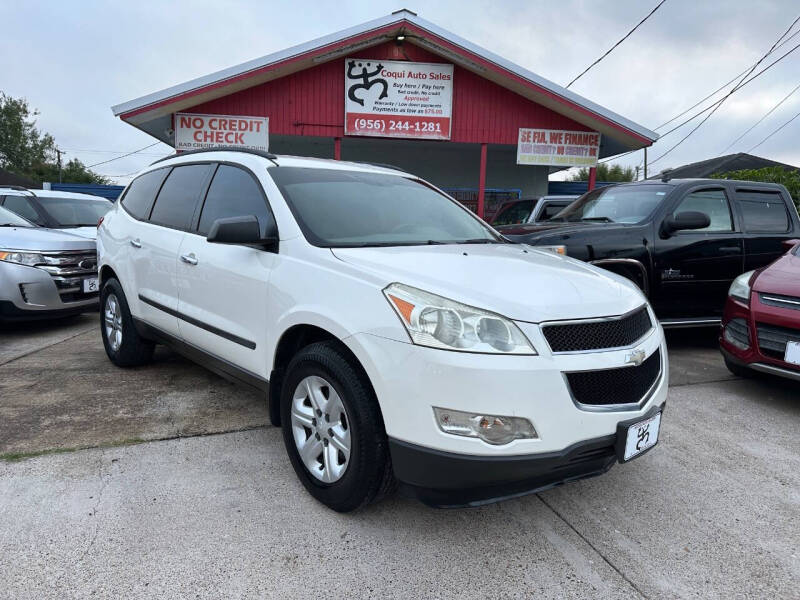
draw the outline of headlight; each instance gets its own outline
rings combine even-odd
[[[546,246],[533,246],[535,249],[547,251],[566,256],[567,254],[567,250],[565,245],[550,245]]]
[[[446,433],[468,437],[476,437],[490,444],[497,445],[507,444],[516,439],[534,439],[539,437],[530,420],[524,418],[471,413],[434,407],[434,411],[439,428]]]
[[[751,270],[736,277],[730,287],[728,294],[732,297],[749,306],[750,295],[751,293],[750,280],[754,272]]]
[[[537,352],[514,322],[494,313],[476,308],[415,288],[394,282],[383,290],[385,295],[397,313],[414,343],[418,345],[450,350],[470,352],[533,355]]]
[[[30,266],[35,266],[39,264],[43,264],[45,261],[41,254],[37,253],[15,251],[13,250],[0,250],[0,260],[8,262]]]

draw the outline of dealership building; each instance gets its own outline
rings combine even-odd
[[[275,153],[387,164],[421,176],[444,189],[481,214],[490,214],[503,199],[546,195],[549,173],[573,166],[594,166],[598,159],[650,146],[659,135],[403,9],[387,16],[117,105],[113,114],[179,151],[218,145],[234,145],[265,149]]]

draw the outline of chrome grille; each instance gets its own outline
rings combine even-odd
[[[652,329],[653,325],[646,307],[643,307],[625,315],[599,320],[578,321],[560,324],[556,323],[543,325],[542,331],[553,353],[609,349],[624,347],[632,345]]]
[[[82,283],[85,278],[97,276],[97,256],[96,251],[74,251],[42,252],[43,262],[35,266],[49,273],[55,283],[62,301],[67,302],[75,302],[98,296],[97,292],[83,293],[82,288]]]
[[[791,296],[768,293],[759,293],[759,298],[762,304],[777,307],[796,310],[800,310],[800,298]]]
[[[601,370],[569,372],[565,374],[573,399],[580,404],[590,406],[605,406],[637,404],[646,398],[661,375],[661,361],[660,350],[657,350],[639,366],[630,366]]]

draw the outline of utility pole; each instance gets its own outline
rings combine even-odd
[[[62,183],[62,164],[61,155],[65,152],[57,148],[56,147],[55,151],[57,154],[57,160],[59,179],[59,183]]]
[[[644,150],[644,161],[643,166],[644,164],[643,171],[644,179],[647,179],[648,172],[647,157],[647,147],[645,147]]]
[[[635,180],[635,181],[639,181],[639,176],[640,166],[637,165],[635,168],[636,173]]]

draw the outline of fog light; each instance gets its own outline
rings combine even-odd
[[[471,413],[434,407],[434,411],[439,428],[444,432],[449,434],[482,439],[489,444],[498,445],[506,444],[516,439],[525,439],[538,438],[538,434],[530,421],[526,418]]]
[[[739,318],[734,318],[723,328],[723,338],[729,343],[735,347],[742,350],[748,350],[750,347],[750,339],[749,330],[746,320]]]

